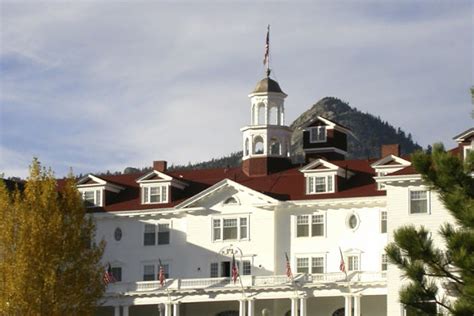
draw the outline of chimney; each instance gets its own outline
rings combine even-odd
[[[381,158],[383,158],[389,155],[400,156],[400,145],[398,144],[383,144],[381,148]]]
[[[167,161],[161,160],[157,160],[159,161],[153,161],[153,169],[160,172],[166,172],[167,168]]]

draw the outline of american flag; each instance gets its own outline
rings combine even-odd
[[[270,25],[268,25],[267,29],[266,42],[265,47],[265,51],[264,55],[263,64],[268,66],[269,58],[269,35]]]
[[[161,260],[159,260],[159,270],[158,279],[160,283],[161,287],[163,287],[166,279],[165,274],[164,268],[162,264]]]
[[[235,259],[235,255],[233,253],[231,270],[232,274],[232,277],[234,284],[236,283],[237,279],[239,276],[238,270]]]
[[[340,264],[339,269],[340,271],[346,273],[345,263],[344,260],[342,252],[340,247],[339,246],[341,261],[340,259]]]
[[[104,272],[103,279],[103,283],[106,285],[110,284],[108,283],[112,283],[116,282],[116,280],[114,276],[113,277],[112,269],[110,264],[108,264],[108,265]]]
[[[289,258],[286,252],[285,251],[286,267],[286,274],[288,278],[293,278],[293,275],[291,269]]]

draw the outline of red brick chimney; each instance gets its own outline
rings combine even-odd
[[[400,155],[400,145],[398,144],[383,144],[381,148],[381,158],[383,158],[389,155],[401,156]]]
[[[167,168],[167,161],[161,160],[157,160],[159,161],[153,161],[153,169],[160,172],[166,172]]]

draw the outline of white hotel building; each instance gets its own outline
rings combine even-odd
[[[422,224],[432,229],[435,235],[440,224],[450,220],[450,216],[435,194],[426,188],[406,157],[400,157],[397,145],[384,146],[380,160],[345,160],[349,129],[322,117],[315,118],[304,128],[304,148],[306,164],[293,165],[290,159],[290,128],[284,124],[284,93],[277,82],[267,77],[260,81],[249,96],[251,101],[251,124],[242,128],[244,156],[241,167],[217,169],[167,172],[165,161],[154,161],[152,172],[98,177],[90,174],[79,181],[78,186],[91,210],[97,226],[97,240],[104,239],[107,243],[103,259],[104,264],[110,263],[117,282],[110,283],[96,315],[125,316],[151,315],[180,316],[254,316],[259,315],[290,316],[360,316],[403,315],[403,308],[398,301],[398,291],[402,282],[398,270],[388,263],[383,249],[391,240],[394,229],[406,224]],[[473,128],[455,137],[460,146],[453,151],[461,155],[472,149]],[[231,263],[233,254],[238,262],[240,277],[235,284],[231,277]],[[158,280],[159,259],[163,264],[166,274],[164,287]],[[287,277],[285,252],[289,260],[295,279]],[[347,275],[340,271],[341,252],[345,262]]]

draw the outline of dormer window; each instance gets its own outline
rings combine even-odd
[[[145,204],[166,203],[168,202],[168,186],[166,185],[149,185],[151,186],[146,186],[142,187],[142,203]]]
[[[90,190],[80,190],[81,195],[86,207],[99,207],[103,206],[102,199],[102,191],[99,189],[92,190],[88,189]]]
[[[322,142],[326,142],[326,126],[318,126],[310,128],[310,142],[313,143]]]
[[[306,177],[307,190],[307,194],[333,193],[334,191],[334,179],[335,175],[313,175]]]

